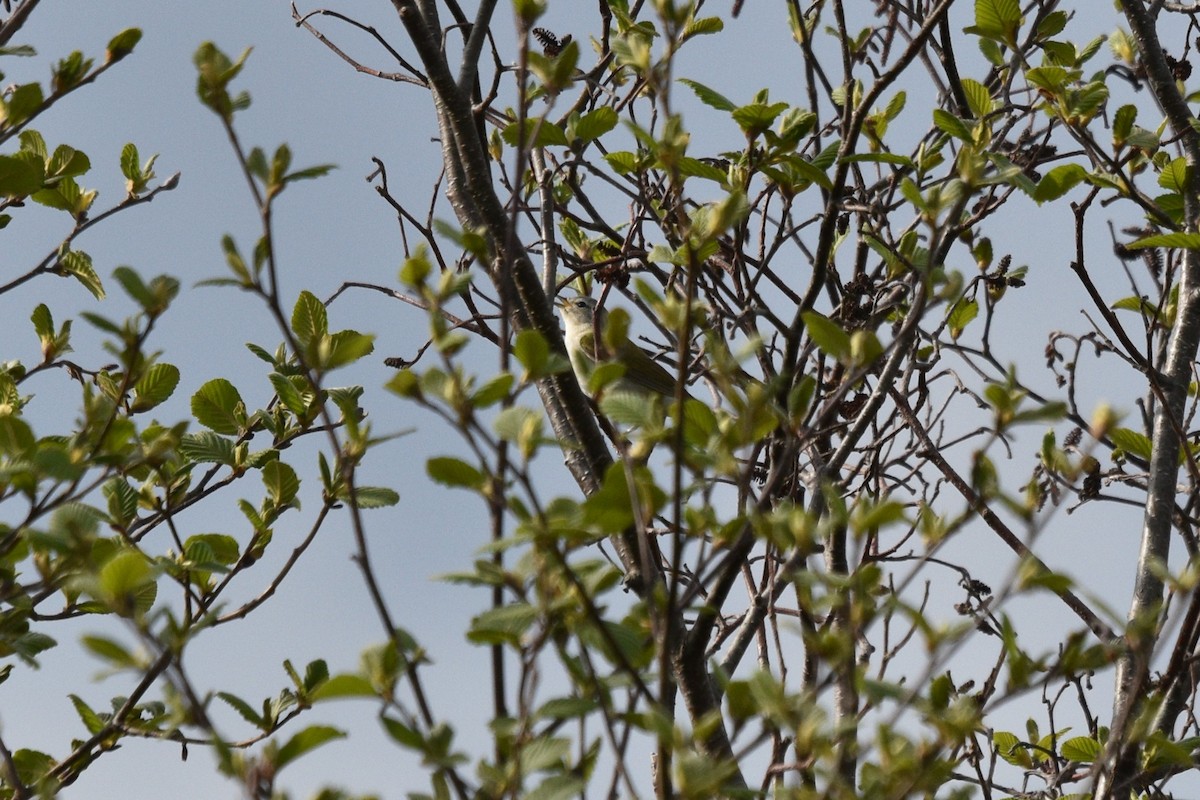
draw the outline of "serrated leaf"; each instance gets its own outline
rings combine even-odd
[[[983,119],[991,113],[994,107],[994,102],[990,92],[982,83],[969,78],[963,78],[960,84],[967,99],[969,108],[976,119]]]
[[[278,509],[294,504],[300,485],[300,481],[294,469],[285,463],[277,459],[265,464],[262,469],[262,479],[271,501]]]
[[[748,137],[754,137],[769,129],[778,115],[788,108],[788,103],[779,102],[774,104],[760,103],[753,103],[741,106],[733,110],[731,115],[734,120]]]
[[[138,503],[138,493],[124,478],[114,477],[105,483],[102,488],[102,493],[106,497],[108,510],[111,520],[120,526],[126,526],[136,518]]]
[[[311,393],[302,387],[307,383],[302,376],[285,376],[278,373],[271,373],[269,379],[281,403],[290,411],[298,416],[304,416],[308,411]]]
[[[1152,235],[1132,242],[1127,245],[1130,249],[1138,249],[1156,247],[1188,249],[1200,249],[1200,233],[1192,232],[1173,232],[1171,233]]]
[[[92,261],[89,255],[81,251],[72,250],[62,254],[59,263],[64,272],[77,278],[92,294],[98,300],[104,299],[105,293],[102,282],[92,266]]]
[[[1061,743],[1060,748],[1061,754],[1064,758],[1086,764],[1093,763],[1099,759],[1103,751],[1102,745],[1093,737],[1080,736],[1071,738]]]
[[[336,332],[323,341],[319,360],[319,364],[322,369],[329,370],[350,364],[373,352],[374,348],[374,336],[347,329]]]
[[[237,389],[227,379],[217,378],[206,382],[193,396],[191,402],[192,415],[199,422],[217,433],[232,435],[238,434],[246,419],[245,406]]]
[[[266,722],[254,708],[237,696],[227,692],[218,691],[215,695],[234,709],[243,719],[261,730],[265,730],[269,727]]]
[[[683,77],[679,82],[691,88],[701,102],[715,109],[728,112],[734,111],[736,107],[734,103],[724,96],[703,84]]]
[[[960,298],[951,309],[947,319],[947,325],[952,339],[957,340],[967,325],[978,315],[979,305],[977,301]]]
[[[1159,175],[1157,181],[1159,186],[1171,192],[1180,193],[1186,190],[1187,184],[1187,173],[1188,169],[1184,157],[1177,157],[1166,164]]]
[[[224,566],[231,565],[237,562],[240,556],[239,542],[233,537],[225,534],[207,533],[191,535],[184,543],[185,553],[191,559],[195,560],[194,552],[200,549],[206,550],[207,558],[214,565]]]
[[[292,330],[302,347],[308,347],[311,342],[320,337],[324,337],[328,332],[328,323],[327,312],[323,303],[314,295],[307,291],[302,291],[299,296],[294,307],[291,320]]]
[[[235,447],[233,441],[223,437],[212,431],[200,431],[183,436],[180,442],[179,449],[184,456],[194,461],[205,463],[218,463],[233,466],[235,462]]]
[[[134,390],[134,397],[131,407],[131,413],[138,413],[151,409],[168,399],[173,393],[180,379],[179,369],[173,365],[164,363],[153,364],[135,385]]]
[[[395,490],[385,487],[355,486],[355,496],[357,508],[364,509],[378,508],[396,505],[401,498]]]
[[[130,549],[121,549],[102,566],[97,576],[98,597],[113,611],[122,616],[131,617],[144,614],[152,607],[157,591],[153,569],[146,556],[139,551]]]
[[[615,128],[618,122],[618,116],[615,110],[607,106],[604,106],[593,110],[582,116],[574,128],[574,135],[586,142],[597,139]]]
[[[933,120],[936,127],[953,137],[969,142],[973,140],[973,135],[967,123],[950,113],[942,109],[934,109],[933,114]]]

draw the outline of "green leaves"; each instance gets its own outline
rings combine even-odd
[[[247,92],[242,92],[231,96],[227,87],[240,72],[251,51],[248,47],[236,61],[232,61],[211,42],[205,42],[198,49],[192,59],[198,71],[197,93],[202,103],[216,113],[227,124],[231,122],[235,113],[250,106],[250,98]]]
[[[975,0],[975,24],[965,30],[981,37],[997,41],[1011,48],[1015,48],[1017,44],[1017,36],[1022,19],[1018,0]]]
[[[127,143],[122,150],[120,158],[121,171],[126,179],[126,189],[128,197],[136,197],[145,192],[152,180],[156,177],[153,168],[155,162],[158,158],[157,154],[153,155],[142,165],[137,147],[132,143]]]
[[[294,307],[291,319],[291,326],[307,362],[315,369],[322,372],[350,364],[373,352],[374,335],[365,335],[352,330],[345,330],[330,334],[328,330],[328,317],[324,304],[309,292],[305,291],[300,294]]]
[[[263,187],[267,204],[282,192],[288,184],[301,180],[306,180],[324,176],[336,167],[331,164],[322,164],[291,172],[289,171],[292,158],[291,149],[285,144],[281,144],[277,148],[269,164],[263,151],[257,147],[252,149],[247,159],[247,168]]]

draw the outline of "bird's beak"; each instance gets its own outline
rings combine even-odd
[[[561,308],[565,307],[568,302],[568,298],[564,296],[559,296],[553,299],[552,304],[557,308]]]

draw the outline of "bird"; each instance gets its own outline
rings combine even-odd
[[[624,373],[607,387],[611,390],[651,396],[659,395],[667,399],[675,398],[676,377],[638,346],[627,340],[620,344],[615,353],[610,353],[603,339],[607,321],[607,311],[593,298],[583,295],[575,297],[559,297],[556,303],[565,328],[565,341],[572,368],[581,386],[587,389],[591,377],[597,366],[604,362],[615,362],[624,367]],[[597,343],[597,334],[603,338]]]

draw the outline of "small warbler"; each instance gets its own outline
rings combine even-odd
[[[675,396],[676,378],[638,346],[628,341],[620,345],[615,354],[610,352],[602,340],[598,341],[596,336],[603,336],[607,320],[607,312],[591,297],[579,296],[570,298],[560,297],[555,301],[565,326],[565,342],[573,369],[582,387],[587,390],[589,379],[599,363],[609,361],[621,364],[625,369],[624,374],[610,385],[610,389],[640,394],[659,394],[669,399]]]

